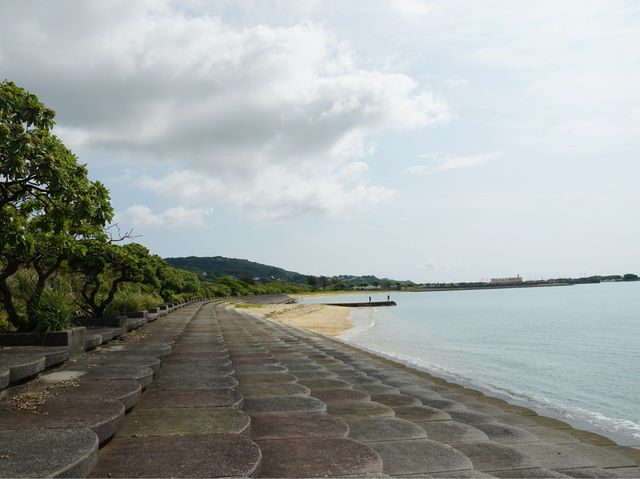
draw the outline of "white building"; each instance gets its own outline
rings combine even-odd
[[[515,277],[501,278],[491,278],[489,285],[490,284],[498,284],[502,285],[513,284],[518,284],[522,283],[522,279],[519,275]]]

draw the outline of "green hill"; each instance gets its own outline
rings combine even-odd
[[[229,276],[236,279],[249,277],[257,282],[264,283],[275,281],[282,281],[297,284],[307,284],[307,277],[299,273],[288,271],[278,267],[261,264],[243,259],[229,258],[219,256],[213,257],[192,257],[170,258],[164,260],[173,267],[190,271],[196,273],[201,280],[214,282],[219,278],[223,276]]]
[[[258,283],[266,283],[274,281],[281,281],[301,285],[316,284],[321,287],[343,282],[348,285],[358,285],[365,282],[371,285],[378,283],[383,286],[387,283],[413,285],[412,281],[398,281],[385,278],[378,278],[372,275],[361,276],[343,275],[328,277],[318,277],[290,271],[274,266],[254,262],[244,259],[228,258],[220,256],[210,257],[192,257],[164,258],[170,266],[196,273],[201,280],[213,282],[223,276],[229,276],[235,279],[249,278]]]

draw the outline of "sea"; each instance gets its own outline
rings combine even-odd
[[[341,340],[462,385],[534,410],[540,414],[564,420],[575,427],[600,433],[623,445],[640,445],[640,281],[549,287],[390,293],[397,306],[359,308],[350,316],[356,326],[341,335]],[[385,301],[388,293],[367,293],[358,295],[306,298],[303,303],[349,302]]]

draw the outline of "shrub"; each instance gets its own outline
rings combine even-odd
[[[121,312],[132,311],[137,311],[144,310],[157,305],[165,303],[157,293],[140,291],[141,290],[133,285],[123,285],[115,295],[113,300],[106,309],[106,317],[112,317],[119,316]]]

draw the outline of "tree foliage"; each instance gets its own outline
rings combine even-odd
[[[82,252],[84,245],[77,240],[90,238],[99,239],[105,237],[104,226],[112,217],[113,213],[107,190],[101,183],[88,180],[86,166],[78,164],[76,158],[51,131],[54,124],[55,111],[45,107],[36,97],[11,82],[6,81],[0,84],[0,236],[0,298],[9,320],[18,330],[29,330],[37,327],[39,304],[47,281],[71,253]],[[32,267],[38,275],[26,311],[21,314],[17,311],[8,279],[20,269]]]

